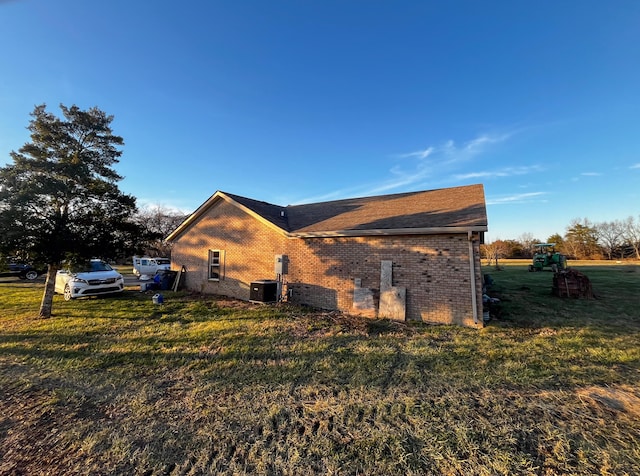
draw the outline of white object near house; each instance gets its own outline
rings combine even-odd
[[[170,270],[170,258],[154,258],[133,256],[133,272],[139,279],[143,275],[154,276],[158,270]]]

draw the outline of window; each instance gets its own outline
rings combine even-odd
[[[218,281],[222,278],[224,270],[224,265],[223,260],[224,256],[224,252],[220,250],[209,250],[209,266],[208,279]]]

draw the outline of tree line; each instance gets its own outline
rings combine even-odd
[[[587,218],[573,219],[567,227],[563,236],[556,232],[543,241],[529,233],[524,233],[516,239],[498,240],[480,246],[483,257],[491,262],[500,259],[515,259],[532,258],[534,253],[534,245],[538,243],[554,243],[557,251],[565,255],[570,259],[585,260],[616,260],[633,259],[640,260],[640,217],[630,216],[626,219],[598,222],[592,222]]]

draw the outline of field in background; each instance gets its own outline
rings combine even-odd
[[[56,296],[53,319],[35,320],[43,285],[6,280],[0,282],[0,462],[0,474],[143,474],[147,475],[244,474],[422,475],[427,474],[640,474],[640,266],[627,264],[603,266],[569,262],[591,279],[598,300],[564,300],[550,296],[552,272],[528,273],[525,263],[505,263],[500,271],[486,266],[495,283],[489,294],[502,300],[497,315],[483,330],[368,320],[286,306],[264,306],[166,291],[164,306],[154,305],[150,296],[132,288],[120,297],[65,302]]]
[[[636,260],[626,260],[622,261],[614,260],[568,260],[568,266],[577,268],[584,267],[621,266],[640,266],[640,261]],[[499,265],[520,266],[527,266],[532,263],[532,259],[499,259]],[[487,268],[495,267],[493,262],[489,264],[486,259],[482,259],[482,265]]]

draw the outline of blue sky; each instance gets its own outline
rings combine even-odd
[[[10,162],[9,152],[29,141],[27,127],[34,105],[44,103],[58,115],[60,103],[86,108],[97,106],[114,117],[113,130],[124,138],[123,156],[116,168],[124,177],[120,189],[137,197],[139,205],[159,205],[191,212],[218,189],[282,205],[482,183],[485,188],[489,221],[488,240],[516,238],[527,232],[542,240],[554,233],[563,233],[574,217],[598,222],[640,216],[640,4],[637,0],[595,1],[424,1],[292,0],[166,1],[0,0],[0,166]]]

